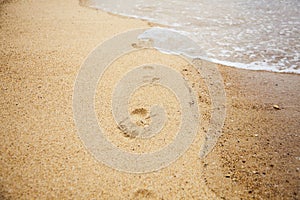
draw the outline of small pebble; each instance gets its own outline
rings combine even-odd
[[[273,108],[277,110],[280,110],[280,107],[277,105],[273,105]]]

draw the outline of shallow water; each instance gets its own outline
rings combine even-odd
[[[192,38],[202,49],[197,51],[202,53],[198,56],[215,62],[240,68],[275,71],[280,72],[289,72],[300,73],[300,0],[167,0],[94,0],[84,1],[85,5],[121,15],[144,19],[167,26]],[[180,39],[178,39],[178,44],[180,48]]]

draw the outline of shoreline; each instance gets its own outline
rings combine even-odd
[[[85,148],[77,135],[73,117],[72,100],[74,84],[80,67],[87,56],[96,46],[114,35],[135,28],[148,28],[156,25],[143,20],[134,19],[80,6],[78,1],[55,1],[50,2],[44,1],[28,2],[14,1],[2,4],[0,1],[0,38],[1,53],[0,60],[1,93],[0,98],[1,112],[0,185],[0,199],[64,198],[69,199],[111,198],[116,199],[174,199],[184,197],[191,199],[295,199],[299,198],[300,179],[299,175],[300,137],[300,126],[298,122],[300,118],[300,75],[296,74],[249,70],[219,65],[219,70],[223,77],[227,96],[227,114],[222,136],[211,153],[202,160],[197,156],[202,139],[199,135],[189,150],[176,162],[157,172],[145,174],[129,174],[117,171],[97,162]],[[205,112],[209,112],[209,103],[207,91],[200,88],[202,79],[193,76],[193,70],[189,69],[183,73],[196,85],[197,91],[204,93],[204,98],[201,105]],[[163,60],[152,51],[150,55],[159,61],[170,63],[180,70],[179,64],[173,63],[171,56],[165,55]],[[134,56],[129,57],[119,62],[123,64],[133,62]],[[204,112],[204,129],[208,121]],[[123,148],[130,150],[132,144]],[[273,105],[278,105],[280,109],[274,109]]]
[[[250,63],[245,63],[237,62],[233,61],[221,60],[214,58],[200,56],[198,57],[207,61],[211,62],[225,66],[232,67],[240,69],[252,70],[257,71],[267,71],[281,73],[293,74],[297,74],[300,75],[300,72],[297,71],[297,69],[279,69],[275,68],[275,70],[272,66],[268,65],[264,65],[267,63],[255,61]],[[138,16],[122,14],[118,14],[104,9],[99,8],[96,6],[87,5],[93,3],[89,3],[88,4],[89,0],[81,0],[80,3],[81,6],[90,9],[98,10],[109,14],[113,16],[115,16],[127,19],[132,19],[144,21],[150,26],[156,26],[170,29],[180,33],[184,35],[188,35],[186,31],[181,31],[176,29],[169,25],[165,24],[161,24],[157,22],[153,22],[154,19],[148,18],[142,18]]]
[[[137,20],[139,21],[146,22],[148,26],[153,27],[151,26],[166,27],[170,27],[170,26],[157,23],[149,21],[146,19],[144,19],[132,16],[128,16],[116,14],[112,12],[107,11],[99,9],[100,8],[92,7],[87,5],[83,5],[86,3],[80,1],[89,1],[87,0],[79,0],[79,5],[84,8],[93,10],[106,13],[114,17],[117,17],[125,19]]]

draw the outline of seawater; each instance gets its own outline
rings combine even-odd
[[[199,57],[218,63],[235,67],[256,70],[266,70],[280,72],[290,72],[300,74],[300,0],[108,0],[92,0],[84,1],[80,0],[81,4],[106,11],[112,13],[130,17],[143,19],[166,26],[187,36],[194,40],[201,49],[198,49]],[[147,33],[155,39],[157,44],[165,38],[163,29],[156,29]],[[175,53],[181,53],[183,41],[179,38],[171,45],[175,48],[171,50]],[[183,48],[187,48],[185,44]]]

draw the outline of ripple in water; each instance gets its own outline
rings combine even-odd
[[[197,52],[204,52],[200,57],[219,63],[240,68],[259,70],[265,70],[281,72],[289,72],[300,73],[300,43],[299,39],[300,33],[300,0],[200,0],[170,0],[166,1],[158,0],[88,0],[80,3],[116,14],[143,19],[164,25],[192,38],[197,43],[203,48]],[[156,29],[154,36],[158,44],[160,39],[156,37],[158,29]],[[181,50],[177,47],[175,51]],[[180,37],[177,42],[180,44]]]

